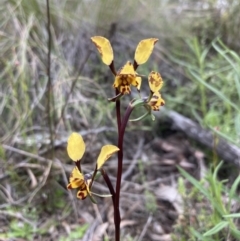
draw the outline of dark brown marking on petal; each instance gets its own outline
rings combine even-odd
[[[78,192],[77,195],[78,198],[82,200],[84,200],[86,197],[84,193],[82,192]]]
[[[100,54],[102,57],[102,50],[101,46],[94,42],[94,43]]]
[[[158,86],[162,84],[160,83],[162,83],[160,74],[158,73],[157,73],[157,77],[159,77],[160,79],[159,81],[156,81],[156,79],[154,79],[151,75],[149,81],[152,85],[155,85],[155,87],[159,87]],[[156,72],[152,72],[152,74],[155,74]]]
[[[153,108],[156,104],[158,102],[156,101],[151,101],[150,104]]]

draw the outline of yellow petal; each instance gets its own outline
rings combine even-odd
[[[140,90],[141,85],[142,81],[142,78],[140,76],[136,76],[135,80],[132,82],[132,85],[136,87],[139,92]]]
[[[79,171],[77,167],[74,167],[74,168],[70,176],[69,180],[69,184],[67,186],[68,189],[81,188],[83,188],[85,185],[84,178],[83,174]]]
[[[166,103],[165,102],[162,98],[159,92],[155,92],[157,93],[154,93],[149,103],[149,104],[151,107],[153,111],[157,111],[161,108],[159,107],[162,106]]]
[[[112,62],[114,57],[113,52],[113,51],[112,47],[108,39],[105,38],[101,36],[95,36],[91,38],[92,41],[96,46],[101,56],[103,63],[107,64],[105,65],[110,65]]]
[[[161,88],[163,84],[163,81],[160,74],[158,72],[152,71],[149,75],[148,77],[149,85],[150,88],[153,93],[156,92],[158,92]]]
[[[72,179],[80,179],[84,180],[84,176],[83,175],[79,170],[77,167],[74,167],[72,172],[70,176],[70,177],[69,181],[70,179],[70,183]]]
[[[130,85],[132,84],[136,86],[137,86],[136,79],[136,74],[133,67],[132,63],[129,61],[127,61],[125,65],[119,70],[115,78],[115,80],[113,86],[114,88],[118,88],[121,93],[124,94],[128,94],[131,92]]]
[[[77,161],[81,159],[85,151],[85,144],[81,135],[75,132],[71,134],[68,140],[67,151],[69,156],[73,161]]]
[[[72,181],[67,185],[67,189],[68,189],[83,188],[81,187],[85,186],[84,180],[78,179],[72,179]]]
[[[92,179],[87,179],[89,180],[85,180],[86,189],[88,194],[91,196],[92,195],[90,190],[89,186],[92,181]]]
[[[113,86],[114,88],[118,88],[121,84],[122,82],[121,78],[122,80],[121,76],[116,75],[118,76],[115,77],[115,80]]]
[[[118,88],[119,90],[119,92],[123,95],[132,93],[131,92],[131,90],[130,85],[122,85]]]
[[[87,175],[85,175],[84,178],[84,186],[80,187],[80,189],[77,194],[77,196],[78,198],[83,200],[84,199],[88,196],[86,195],[92,196],[92,194],[90,190],[89,186],[92,180],[92,179],[87,177]]]
[[[127,61],[126,63],[120,70],[117,74],[118,76],[121,75],[130,75],[135,76],[135,72],[132,64],[130,61]]]
[[[159,40],[156,38],[148,38],[150,39],[145,39],[139,42],[139,43],[136,49],[134,58],[136,63],[139,65],[144,64],[149,58],[153,50],[155,43]]]
[[[130,94],[131,92],[130,85],[132,81],[133,77],[126,75],[117,75],[114,82],[113,87],[118,89],[121,94]]]
[[[107,145],[103,146],[99,155],[97,162],[97,169],[100,169],[102,166],[107,160],[108,159],[115,153],[120,150],[119,149],[119,148],[113,145]]]

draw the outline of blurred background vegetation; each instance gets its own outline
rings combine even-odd
[[[72,167],[65,150],[66,141],[71,131],[82,131],[83,135],[108,131],[111,139],[111,127],[116,127],[114,115],[114,105],[107,102],[107,98],[113,95],[112,87],[113,79],[109,70],[103,65],[90,40],[90,36],[101,35],[110,39],[115,53],[115,67],[120,68],[125,61],[133,58],[135,47],[141,39],[155,37],[159,39],[150,61],[139,68],[139,72],[147,75],[152,68],[160,72],[164,80],[163,96],[166,102],[166,108],[174,110],[196,121],[204,127],[209,128],[235,145],[240,146],[240,24],[240,2],[236,0],[163,0],[159,1],[129,0],[50,0],[51,30],[52,37],[51,66],[52,85],[50,91],[52,97],[49,104],[47,67],[48,39],[46,2],[42,0],[0,0],[0,114],[0,180],[0,239],[7,240],[46,240],[50,236],[55,240],[81,240],[89,226],[81,225],[69,226],[63,222],[67,217],[74,224],[77,201],[65,189],[67,179]],[[54,160],[51,156],[49,117],[51,118],[55,136]],[[53,235],[49,229],[57,229],[59,224],[66,231]],[[99,149],[102,143],[94,145],[87,151],[91,152]],[[140,127],[148,129],[150,121],[146,120]],[[94,143],[95,137],[91,136],[88,143]],[[188,240],[185,233],[181,240]],[[211,240],[202,238],[190,240]],[[147,84],[143,83],[143,93]],[[127,240],[136,240],[132,237]]]

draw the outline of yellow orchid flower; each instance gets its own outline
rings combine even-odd
[[[148,77],[149,86],[152,93],[150,100],[148,101],[148,105],[150,106],[153,111],[157,111],[161,108],[159,107],[162,106],[166,103],[165,102],[162,98],[159,92],[163,85],[163,81],[161,77],[160,73],[153,71],[152,70]]]
[[[69,183],[67,186],[68,189],[73,189],[78,188],[79,190],[76,196],[80,199],[85,199],[89,194],[91,197],[91,193],[90,188],[94,179],[96,173],[111,156],[118,151],[119,151],[119,148],[113,145],[106,145],[104,146],[103,146],[98,157],[96,167],[93,173],[93,175],[91,174],[87,174],[83,175],[83,173],[79,170],[78,166],[74,167],[69,179]],[[81,135],[77,133],[73,132],[70,136],[68,140],[67,151],[70,158],[75,162],[79,162],[81,159],[85,151],[85,144]]]
[[[136,70],[138,66],[145,63],[149,58],[153,50],[154,46],[158,39],[154,38],[145,39],[139,42],[136,49],[134,59],[134,65],[129,61],[116,73],[114,66],[114,61],[113,63],[114,57],[113,50],[109,40],[101,36],[95,36],[90,38],[97,48],[101,56],[103,63],[109,66],[115,76],[115,80],[113,86],[115,88],[119,90],[122,95],[131,93],[131,85],[135,86],[140,91],[141,81],[142,81],[141,77],[137,75]]]
[[[78,188],[79,190],[77,193],[77,198],[81,199],[82,200],[86,198],[88,196],[86,195],[91,195],[91,193],[89,189],[89,186],[92,181],[92,178],[86,175],[85,176],[81,173],[77,167],[74,167],[74,168],[70,176],[69,180],[69,184],[67,185],[67,189],[74,189]]]
[[[131,92],[130,86],[132,85],[136,87],[139,91],[141,84],[141,77],[137,76],[132,64],[130,61],[127,61],[127,62],[118,72],[115,78],[115,80],[113,86],[114,88],[118,88],[119,92],[123,94],[130,94]]]
[[[154,92],[149,102],[148,103],[148,104],[151,108],[153,111],[157,111],[161,108],[159,107],[162,106],[166,103],[165,102],[162,98],[159,92],[155,92],[155,94]]]

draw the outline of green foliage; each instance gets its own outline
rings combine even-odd
[[[150,213],[155,213],[157,210],[157,205],[156,198],[154,194],[147,190],[145,190],[144,195],[145,195],[145,199],[146,211]]]
[[[72,229],[70,234],[67,236],[61,236],[59,240],[62,241],[67,241],[78,240],[82,238],[89,226],[88,224],[84,224],[84,225],[79,226],[74,229]]]
[[[157,209],[157,204],[155,195],[150,191],[149,192],[147,185],[145,191],[144,189],[145,205],[145,210],[150,213],[154,213]],[[144,172],[144,163],[140,160],[139,159],[138,166],[140,174],[140,182],[144,184],[146,182],[146,178]]]
[[[192,82],[185,87],[184,86],[178,91],[182,91],[185,95],[180,101],[190,107],[191,112],[185,113],[189,115],[194,115],[196,119],[204,125],[209,127],[218,134],[239,145],[239,122],[240,108],[238,104],[240,101],[240,56],[235,52],[226,47],[219,39],[215,40],[208,46],[199,42],[197,38],[187,41],[187,48],[190,54],[186,55],[180,52],[175,52],[175,56],[179,58],[172,57],[172,60],[183,67],[187,75]],[[190,88],[193,91],[189,91]],[[189,106],[188,103],[192,103]]]
[[[25,240],[34,240],[35,235],[38,234],[44,235],[49,231],[46,229],[41,228],[37,228],[37,210],[33,208],[32,209],[30,205],[23,208],[15,208],[11,207],[5,208],[7,209],[1,212],[9,217],[9,225],[8,229],[5,233],[1,233],[0,235],[0,239],[6,239],[6,238],[10,239],[14,239],[21,238]]]
[[[20,222],[15,220],[11,222],[10,225],[9,233],[7,234],[8,238],[24,238],[28,240],[32,240],[33,238],[33,230],[31,226],[29,224]]]
[[[179,180],[179,187],[185,203],[185,211],[183,220],[181,220],[175,228],[177,236],[173,235],[175,241],[177,237],[181,236],[183,241],[188,240],[199,240],[208,241],[213,240],[217,241],[229,239],[230,240],[239,239],[240,235],[237,224],[235,223],[234,219],[240,216],[236,213],[232,213],[231,203],[240,199],[236,197],[236,189],[240,182],[240,175],[236,179],[231,188],[226,188],[223,184],[228,181],[218,181],[217,175],[222,164],[221,162],[215,169],[213,173],[209,171],[205,178],[199,181],[194,178],[179,166],[180,173],[193,185],[194,196],[192,190],[188,193],[184,192],[183,182]],[[189,210],[195,210],[195,215],[193,216]],[[228,197],[228,199],[224,198]]]

